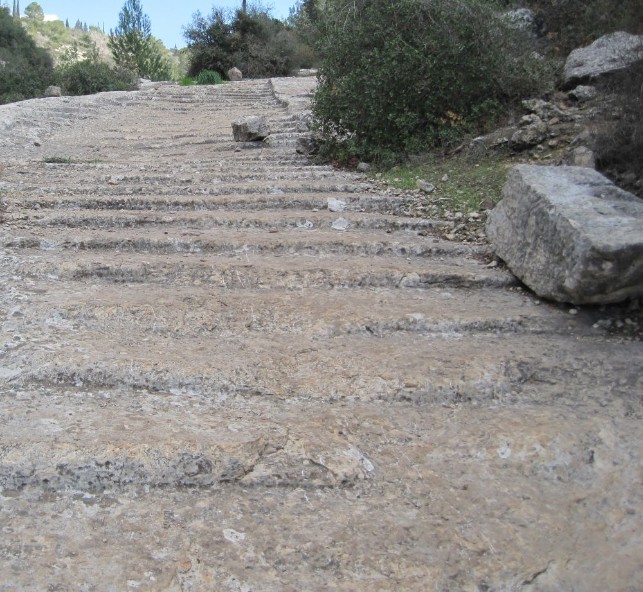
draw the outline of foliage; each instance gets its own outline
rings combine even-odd
[[[44,21],[44,12],[41,6],[36,2],[32,2],[25,8],[24,12],[25,18],[40,21]]]
[[[525,4],[533,9],[539,18],[542,18],[549,32],[549,36],[558,52],[562,55],[566,55],[574,48],[586,45],[605,34],[616,31],[625,31],[637,34],[643,33],[643,2],[636,0],[530,0],[512,4]]]
[[[151,36],[151,23],[149,17],[143,13],[142,6],[139,0],[126,0],[119,15],[119,23],[114,31],[110,30],[108,45],[111,50],[117,66],[136,72],[140,76],[154,80],[162,80],[171,78],[170,65],[159,50],[158,42]]]
[[[238,67],[243,73],[244,77],[250,78],[288,75],[302,64],[303,45],[293,30],[284,23],[271,17],[269,13],[260,7],[250,7],[247,11],[239,10],[232,12],[214,8],[207,19],[200,12],[194,13],[192,24],[185,29],[184,34],[191,53],[191,61],[188,73],[192,76],[203,70],[225,72],[232,67]]]
[[[196,79],[196,83],[200,85],[208,85],[219,84],[223,83],[223,78],[218,72],[214,71],[207,70],[203,70],[197,75]]]
[[[196,83],[193,77],[185,76],[180,79],[179,84],[182,86],[191,86],[195,84]]]
[[[42,95],[47,86],[52,84],[54,76],[52,60],[46,51],[38,47],[20,24],[11,16],[6,8],[0,8],[0,103],[15,101]]]
[[[619,116],[618,121],[597,138],[598,163],[600,168],[609,170],[613,173],[634,173],[637,179],[643,179],[643,50],[638,61],[625,72],[602,84],[616,97]]]
[[[536,94],[553,85],[553,75],[548,61],[534,55],[533,48],[524,34],[509,27],[492,2],[480,0],[380,0],[328,0],[321,25],[321,64],[318,87],[313,104],[316,126],[323,138],[326,152],[343,158],[356,154],[383,162],[396,153],[413,153],[437,146],[449,146],[467,131],[479,131],[507,106],[523,98]]]
[[[113,67],[99,60],[97,53],[87,58],[59,66],[56,70],[56,80],[65,95],[85,95],[101,92],[121,90],[131,90],[136,88],[136,74],[117,66]]]

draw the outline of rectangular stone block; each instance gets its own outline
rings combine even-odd
[[[503,198],[490,214],[486,226],[487,235],[498,256],[505,261],[512,272],[539,296],[557,301],[578,304],[597,304],[612,303],[643,296],[643,200],[617,187],[598,172],[589,168],[519,165],[512,170],[503,189]]]

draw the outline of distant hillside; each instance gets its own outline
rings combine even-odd
[[[39,47],[46,49],[53,58],[55,65],[72,62],[79,61],[97,52],[100,59],[113,65],[113,58],[107,43],[109,36],[96,26],[89,26],[79,20],[72,25],[61,20],[45,21],[38,12],[35,16],[33,13],[22,16],[21,21],[26,30]],[[172,65],[173,78],[178,79],[184,75],[187,70],[187,59],[181,51],[167,49],[160,40],[156,40],[159,48]]]

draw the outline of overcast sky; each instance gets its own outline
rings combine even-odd
[[[185,46],[182,28],[190,24],[194,13],[199,10],[205,15],[209,14],[213,6],[224,8],[241,6],[241,0],[181,0],[175,1],[141,0],[144,13],[148,15],[151,21],[153,35],[161,39],[168,48]],[[102,0],[98,1],[76,0],[40,0],[39,2],[46,16],[54,15],[62,20],[68,19],[72,27],[78,20],[91,26],[98,26],[107,32],[117,26],[119,13],[126,0]],[[264,6],[270,8],[272,16],[282,19],[288,17],[290,8],[296,4],[298,0],[271,0],[260,3]],[[20,0],[21,14],[31,0]],[[14,5],[12,0],[8,0],[10,8]]]

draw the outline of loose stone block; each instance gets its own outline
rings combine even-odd
[[[498,256],[503,259],[514,274],[540,296],[558,301],[579,304],[595,304],[612,303],[643,296],[643,201],[616,186],[599,173],[589,168],[519,165],[512,170],[503,189],[503,199],[489,215],[486,232]]]

